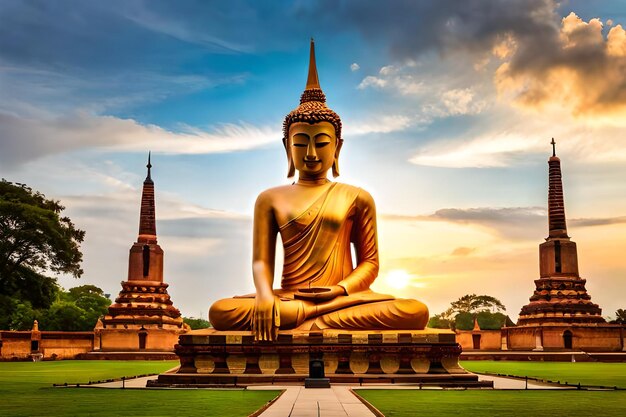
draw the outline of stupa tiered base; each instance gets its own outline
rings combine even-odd
[[[490,387],[491,383],[479,382],[477,376],[464,370],[458,363],[461,347],[456,343],[454,333],[446,330],[356,331],[336,330],[296,331],[281,331],[276,342],[254,342],[252,332],[205,329],[189,332],[181,336],[175,350],[182,364],[177,372],[159,375],[158,380],[150,381],[149,386],[188,387],[244,386],[258,384],[303,384],[309,375],[309,359],[320,359],[324,361],[325,375],[332,383],[405,383],[461,386]]]

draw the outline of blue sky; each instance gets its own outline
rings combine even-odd
[[[287,182],[285,157],[280,140],[282,119],[297,103],[306,79],[309,37],[315,37],[320,81],[331,107],[341,115],[345,128],[339,181],[364,187],[376,198],[380,221],[381,274],[375,289],[420,299],[436,314],[465,293],[487,293],[503,300],[513,318],[531,294],[538,274],[537,246],[546,235],[547,160],[552,136],[563,161],[565,196],[571,236],[578,243],[581,275],[588,280],[587,289],[608,317],[623,306],[616,295],[626,290],[626,265],[622,260],[626,215],[626,140],[623,135],[626,101],[626,2],[516,0],[487,2],[255,1],[131,1],[83,2],[2,1],[0,8],[0,177],[25,183],[64,203],[71,218],[86,231],[84,277],[79,281],[61,276],[64,287],[93,282],[115,296],[126,273],[127,250],[136,238],[141,184],[148,150],[152,151],[156,188],[159,241],[166,253],[165,277],[174,301],[185,315],[204,316],[212,300],[253,291],[250,269],[251,212],[257,194],[264,189]]]

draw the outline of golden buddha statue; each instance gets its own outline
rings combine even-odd
[[[333,177],[339,176],[338,159],[343,141],[341,137],[341,119],[325,103],[325,96],[319,85],[315,59],[314,44],[312,39],[308,79],[298,107],[286,116],[283,126],[283,139],[288,161],[288,177],[293,177],[298,170],[298,180],[292,184],[268,189],[258,196],[254,211],[253,252],[253,274],[256,294],[220,300],[212,305],[209,312],[210,321],[216,330],[253,330],[257,341],[275,340],[278,330],[344,329],[349,330],[373,330],[424,329],[428,320],[428,309],[423,303],[410,299],[397,299],[390,295],[378,294],[369,289],[379,270],[375,205],[371,195],[361,188],[330,181],[326,175],[332,167]],[[279,232],[285,249],[281,289],[273,289],[276,239]],[[356,267],[352,258],[351,243],[355,247]]]

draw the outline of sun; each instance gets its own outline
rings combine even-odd
[[[387,286],[397,289],[403,289],[407,287],[410,283],[411,279],[411,275],[406,271],[401,269],[392,270],[387,273],[384,279]]]

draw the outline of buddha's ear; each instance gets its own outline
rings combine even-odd
[[[338,163],[340,151],[343,144],[343,140],[342,139],[338,139],[333,163],[332,167],[332,171],[333,177],[337,177],[340,175],[339,168],[339,161]]]
[[[287,176],[288,178],[292,178],[295,174],[295,166],[294,164],[292,155],[291,150],[288,143],[288,138],[284,138],[283,141],[287,156],[288,168],[288,172]]]

